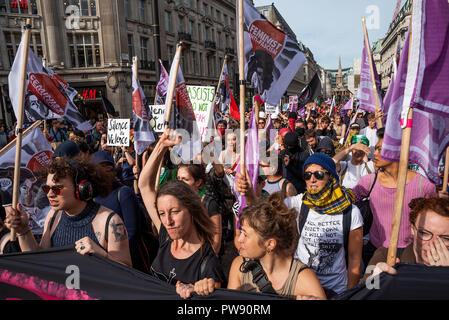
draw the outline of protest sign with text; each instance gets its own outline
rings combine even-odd
[[[108,119],[108,123],[107,146],[117,146],[119,147],[124,146],[129,146],[130,128],[130,119]]]

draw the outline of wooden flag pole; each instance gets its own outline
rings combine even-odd
[[[446,150],[445,163],[444,173],[443,182],[442,191],[446,191],[447,189],[448,180],[449,176],[449,146]]]
[[[164,126],[164,131],[168,128],[170,119],[171,111],[175,89],[177,76],[179,68],[181,55],[182,51],[182,42],[179,42],[175,56],[173,62],[171,62],[175,64],[174,69],[174,80],[170,89],[169,87],[167,94],[168,94],[167,98],[166,105],[168,109],[166,111],[166,116]],[[164,161],[162,160],[159,166],[157,175],[155,183],[155,189],[157,189],[159,185],[159,182],[162,168],[163,164]]]
[[[40,125],[43,120],[38,120],[32,125],[23,131],[22,138],[22,139],[26,137],[32,130]],[[0,157],[2,156],[11,149],[11,147],[15,145],[17,140],[17,138],[15,138],[4,147],[0,150]]]
[[[387,264],[392,267],[396,262],[397,248],[399,237],[400,226],[402,217],[402,211],[404,203],[405,189],[407,180],[408,166],[410,147],[413,113],[413,108],[410,107],[408,111],[406,120],[406,125],[402,132],[401,148],[398,173],[398,178],[395,201],[391,233],[387,257]],[[412,9],[409,29],[410,35],[410,39],[412,39],[413,4],[413,0],[412,1]],[[410,45],[409,54],[410,56],[412,42],[410,40],[409,47]]]
[[[256,123],[256,128],[258,128],[259,118],[260,106],[258,101],[256,101],[253,97],[254,101],[254,106],[253,106],[255,109],[255,113],[254,111],[255,115]]]
[[[21,68],[21,74],[20,91],[18,116],[16,128],[16,144],[15,163],[14,176],[13,187],[12,208],[16,211],[19,197],[20,178],[21,156],[23,129],[24,106],[25,102],[25,90],[27,75],[27,67],[28,61],[29,47],[31,32],[31,20],[29,17],[26,21],[23,42]],[[15,242],[16,238],[16,234],[15,229],[11,229],[10,240]]]
[[[220,87],[221,79],[223,75],[224,71],[224,68],[227,62],[228,57],[229,56],[225,55],[224,60],[220,74],[217,87],[214,95],[213,102],[213,106],[215,106],[215,102],[218,95],[219,87]],[[214,128],[216,128],[215,117],[215,113],[214,111],[213,122]],[[218,109],[218,106],[217,107]]]
[[[387,262],[388,265],[393,266],[396,262],[397,247],[399,238],[400,225],[401,223],[403,206],[407,177],[410,146],[411,134],[411,127],[408,126],[402,130],[401,152],[400,156],[398,174],[398,178],[392,225],[390,240],[388,249]],[[411,122],[413,117],[413,108],[410,108],[407,117],[407,123]]]
[[[241,174],[245,175],[245,112],[245,88],[244,59],[244,32],[243,9],[243,0],[238,0],[238,9],[239,17],[238,15],[239,23],[239,61],[239,74],[240,96],[240,158],[241,163],[240,170]]]
[[[371,54],[371,50],[368,37],[365,18],[363,16],[362,21],[363,28],[364,34],[365,46],[367,50],[367,55],[368,55],[371,73],[371,78],[375,95],[376,111],[381,110],[380,105],[378,93],[374,75],[374,68]],[[382,118],[377,118],[376,121],[377,128],[379,129],[383,127]]]

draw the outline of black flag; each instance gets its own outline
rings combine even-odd
[[[104,108],[104,109],[108,115],[109,114],[112,117],[114,117],[116,112],[114,106],[112,104],[106,97],[102,96],[102,100]]]
[[[316,73],[313,78],[310,82],[301,92],[298,96],[298,104],[299,106],[303,106],[310,102],[313,102],[315,98],[316,98],[320,95],[321,91],[321,81],[318,75],[318,73]]]

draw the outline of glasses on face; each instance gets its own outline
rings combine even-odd
[[[421,240],[426,241],[431,241],[434,235],[433,233],[424,229],[418,228],[414,225],[413,226],[417,231],[417,237]],[[445,246],[449,249],[449,236],[442,235],[438,237],[443,241],[443,242]]]
[[[64,187],[65,186],[59,185],[51,186],[51,187],[47,185],[43,185],[42,187],[43,191],[47,194],[52,190],[52,192],[56,195],[60,195],[61,192]]]
[[[312,176],[312,175],[318,180],[323,180],[326,174],[328,174],[328,172],[322,171],[317,171],[313,172],[305,172],[304,175],[304,179],[306,180],[310,180]]]

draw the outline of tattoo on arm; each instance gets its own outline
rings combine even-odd
[[[101,243],[101,232],[95,232],[95,235],[99,243]]]
[[[111,223],[112,231],[115,237],[115,242],[119,242],[123,241],[127,239],[127,234],[125,226],[123,223],[116,223],[113,221],[111,221]]]

